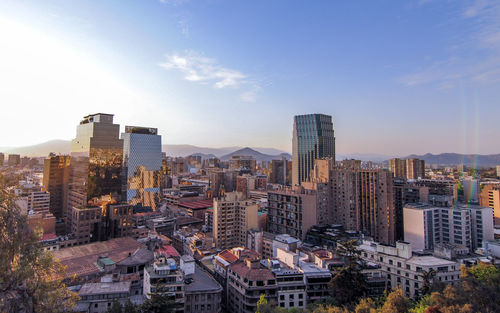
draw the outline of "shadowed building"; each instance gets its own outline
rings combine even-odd
[[[50,154],[44,161],[43,185],[46,191],[50,192],[50,212],[58,219],[65,217],[67,208],[67,190],[69,179],[69,175],[70,157],[66,155],[58,155]]]

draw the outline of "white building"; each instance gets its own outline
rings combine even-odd
[[[457,262],[439,258],[430,255],[422,256],[413,255],[411,244],[403,242],[397,242],[395,247],[383,245],[369,241],[365,241],[358,247],[361,252],[361,256],[365,261],[377,264],[381,266],[381,270],[387,275],[389,289],[393,289],[400,286],[407,296],[412,298],[418,296],[422,287],[424,282],[422,274],[425,271],[435,270],[437,273],[434,280],[452,284],[459,281],[460,275],[459,265]]]
[[[411,243],[412,247],[415,251],[432,250],[437,243],[448,243],[466,246],[472,251],[478,248],[482,247],[483,240],[493,240],[493,213],[491,208],[474,205],[460,204],[450,208],[436,207],[426,204],[409,204],[404,207],[403,213],[404,227],[404,235],[405,241]]]

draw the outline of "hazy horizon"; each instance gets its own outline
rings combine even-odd
[[[0,147],[24,146],[37,144],[56,138],[73,139],[82,116],[98,112],[112,113],[119,125],[138,125],[158,128],[165,144],[189,144],[205,147],[268,147],[290,152],[293,116],[298,114],[321,113],[332,115],[338,154],[355,154],[404,155],[449,152],[472,154],[497,154],[500,77],[500,2],[476,0],[449,3],[435,0],[378,3],[373,1],[351,2],[256,1],[251,3],[221,0],[166,0],[90,2],[86,1],[29,1],[0,0],[0,101],[4,108],[0,130]]]

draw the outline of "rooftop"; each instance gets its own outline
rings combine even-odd
[[[90,295],[108,294],[117,293],[129,293],[130,291],[131,281],[127,281],[125,282],[101,283],[85,283],[81,288],[79,292],[79,296]]]
[[[179,203],[178,206],[190,209],[205,209],[213,206],[213,200],[211,199],[207,200],[203,200],[190,202]]]
[[[232,263],[229,267],[229,268],[238,274],[241,278],[245,278],[249,280],[255,281],[259,281],[270,280],[274,279],[274,276],[270,270],[266,268],[251,269],[244,263],[246,262],[238,262],[233,264]]]
[[[125,259],[134,253],[138,248],[145,248],[145,246],[130,237],[123,237],[101,242],[97,242],[85,245],[65,248],[53,252],[54,258],[59,260],[63,266],[67,266],[66,271],[66,278],[72,277],[73,275],[80,276],[90,275],[101,271],[99,269],[95,264],[99,256],[108,257],[117,263]]]
[[[217,281],[200,268],[197,264],[195,267],[195,273],[190,275],[185,276],[188,278],[194,278],[193,283],[185,285],[185,290],[187,293],[192,292],[213,292],[222,291],[222,287],[217,283]]]
[[[443,265],[443,266],[456,264],[456,262],[443,259],[432,256],[412,256],[407,262],[407,263],[411,263],[416,265],[427,266],[436,266]]]

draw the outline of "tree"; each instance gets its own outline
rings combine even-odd
[[[364,298],[359,302],[355,309],[355,313],[376,313],[376,303],[370,298]]]
[[[425,295],[429,294],[431,292],[432,286],[434,279],[437,274],[437,270],[431,269],[428,271],[422,270],[420,274],[419,275],[423,280],[423,284],[421,290],[422,294]]]
[[[168,295],[164,295],[159,293],[152,293],[150,299],[148,299],[142,304],[140,308],[140,312],[145,313],[165,313],[172,312],[176,309],[176,304]]]
[[[122,306],[119,301],[114,301],[112,305],[106,312],[107,313],[122,313]]]
[[[406,296],[405,297],[401,288],[397,288],[397,289],[391,292],[387,297],[386,301],[382,307],[379,312],[382,313],[403,313],[407,312],[410,308],[410,300]]]
[[[129,299],[129,301],[126,302],[123,308],[123,312],[126,313],[139,313],[139,311],[136,305],[132,304]]]
[[[357,247],[357,240],[353,239],[352,240],[348,240],[337,243],[336,252],[338,255],[344,257],[349,265],[353,265],[352,264],[361,260],[360,255],[361,253]]]
[[[0,184],[0,245],[1,249],[0,258],[0,312],[64,312],[71,311],[78,299],[77,294],[69,290],[62,281],[64,269],[59,262],[55,261],[51,253],[43,251],[39,241],[41,233],[30,230],[27,221],[27,217],[22,214],[15,202],[15,196]]]
[[[361,273],[356,263],[337,270],[334,274],[329,284],[332,296],[334,298],[336,305],[346,305],[354,303],[367,294],[367,283],[365,275]]]

